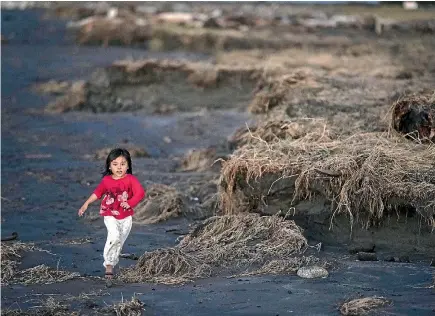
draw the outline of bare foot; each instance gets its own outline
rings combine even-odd
[[[106,267],[105,276],[106,279],[112,279],[113,277],[113,267],[111,265],[107,265]]]

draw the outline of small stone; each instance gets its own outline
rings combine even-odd
[[[406,263],[410,263],[410,261],[409,256],[400,256],[399,258],[399,262]]]
[[[327,270],[321,267],[317,266],[306,266],[308,267],[304,267],[300,268],[297,272],[297,275],[302,278],[326,278],[329,274]]]

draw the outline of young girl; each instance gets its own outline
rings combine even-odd
[[[104,195],[100,209],[100,215],[104,216],[104,222],[107,228],[108,234],[106,243],[104,249],[104,257],[105,275],[108,280],[112,279],[114,266],[119,262],[119,256],[124,243],[128,236],[132,226],[132,216],[134,212],[133,208],[145,197],[145,191],[137,179],[132,174],[132,164],[130,154],[126,149],[117,148],[112,150],[107,157],[102,181],[101,182],[79,210],[77,215],[82,216],[90,204],[99,199]]]

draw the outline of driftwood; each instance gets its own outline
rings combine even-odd
[[[4,241],[10,241],[14,240],[18,238],[18,233],[16,232],[14,232],[10,235],[12,236],[6,237],[2,237],[1,239],[2,243]]]

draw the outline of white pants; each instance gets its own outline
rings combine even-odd
[[[123,219],[119,220],[111,216],[104,216],[104,222],[107,228],[108,234],[106,243],[104,249],[104,266],[110,265],[114,267],[119,261],[119,257],[123,246],[130,232],[132,225],[132,216],[129,216]]]

